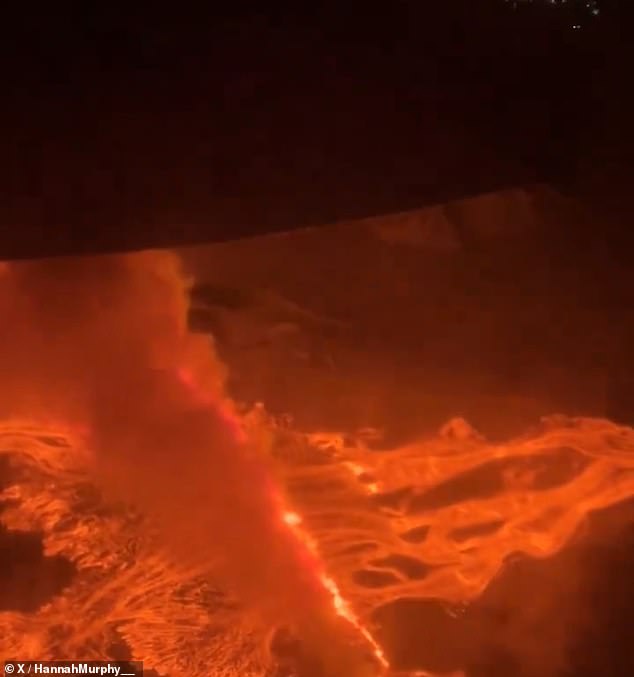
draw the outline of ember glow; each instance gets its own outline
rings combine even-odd
[[[62,558],[75,573],[32,610],[15,607],[0,611],[0,654],[36,659],[108,657],[111,645],[124,641],[133,656],[163,674],[205,676],[213,664],[219,677],[270,677],[276,660],[267,643],[271,627],[290,627],[329,677],[383,675],[398,667],[376,621],[377,612],[399,600],[439,600],[455,609],[477,600],[517,552],[532,558],[548,558],[569,545],[590,513],[634,496],[634,430],[603,419],[550,417],[525,436],[491,444],[460,418],[448,423],[438,434],[399,448],[366,448],[362,435],[302,432],[266,418],[242,415],[224,391],[224,372],[207,337],[189,334],[185,322],[186,288],[173,256],[146,254],[102,259],[88,266],[71,262],[14,264],[0,268],[0,312],[16,333],[0,335],[0,366],[6,376],[0,396],[0,469],[7,466],[7,477],[0,476],[0,529],[43,534],[43,558]],[[422,667],[416,675],[432,675]]]

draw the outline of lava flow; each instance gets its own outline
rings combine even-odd
[[[348,598],[367,611],[400,598],[431,598],[461,605],[479,596],[512,555],[522,553],[539,559],[554,555],[572,539],[590,512],[624,501],[634,495],[634,430],[602,419],[570,419],[557,416],[545,419],[532,434],[501,444],[489,444],[460,419],[450,422],[438,436],[402,448],[370,451],[361,445],[345,446],[335,437],[318,437],[319,444],[331,453],[332,463],[292,468],[287,477],[307,518],[310,514],[313,538],[324,543],[321,551]],[[319,487],[330,487],[327,495]]]
[[[368,674],[366,652],[356,649],[330,616],[345,619],[366,641],[372,637],[343,601],[333,581],[327,577],[318,555],[285,522],[276,502],[278,494],[268,458],[255,439],[247,438],[223,389],[224,371],[215,356],[210,338],[190,333],[187,326],[187,284],[180,272],[177,258],[167,253],[146,253],[133,255],[11,264],[1,278],[0,307],[5,325],[13,329],[0,335],[0,367],[5,378],[0,399],[0,416],[9,422],[30,419],[36,429],[43,420],[62,420],[67,427],[89,431],[79,446],[91,449],[90,474],[111,502],[127,502],[146,514],[174,558],[186,569],[216,577],[240,599],[257,624],[288,624],[301,630],[308,652],[318,655],[329,674],[341,663],[353,674]]]
[[[282,518],[286,525],[295,533],[297,538],[314,557],[321,571],[320,579],[324,587],[331,593],[334,611],[352,625],[371,647],[377,662],[384,668],[389,668],[389,664],[382,649],[378,644],[369,630],[361,621],[343,597],[335,580],[325,572],[318,558],[318,547],[307,532],[301,527],[302,519],[296,512],[288,511],[283,511]]]
[[[286,508],[279,492],[270,481],[266,483],[270,488],[270,496],[273,515],[285,525],[293,536],[298,548],[303,551],[302,561],[307,563],[307,569],[315,574],[323,587],[331,597],[334,612],[352,626],[355,630],[369,645],[378,664],[385,669],[389,669],[389,664],[382,649],[376,641],[370,631],[362,622],[342,595],[336,582],[327,572],[320,558],[318,547],[307,531],[302,528],[302,518],[298,513]],[[223,416],[223,420],[232,431],[236,441],[242,444],[248,444],[249,440],[238,417],[225,406]],[[195,395],[197,399],[206,404],[215,404],[205,391],[196,385],[194,375],[184,368],[179,370],[178,375],[180,379]]]
[[[0,277],[0,313],[11,331],[0,333],[0,368],[4,378],[0,401],[0,537],[41,539],[42,548],[26,549],[45,583],[19,587],[20,565],[11,574],[24,597],[13,596],[0,606],[0,655],[31,659],[80,658],[92,661],[126,653],[168,677],[270,677],[291,674],[365,677],[400,667],[386,628],[378,622],[384,609],[404,600],[436,601],[455,609],[479,600],[513,557],[550,558],[572,542],[590,513],[634,497],[634,430],[602,419],[550,417],[527,435],[494,445],[458,418],[435,435],[401,448],[370,449],[352,435],[306,434],[260,416],[241,416],[224,391],[224,369],[216,360],[210,339],[187,331],[187,288],[173,256],[144,254],[90,260],[10,264]],[[276,672],[287,658],[272,651],[270,627],[290,627],[304,647]],[[398,637],[407,621],[396,618],[393,635]],[[439,672],[461,674],[461,663]],[[423,661],[417,674],[432,674]]]

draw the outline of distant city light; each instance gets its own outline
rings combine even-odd
[[[531,5],[536,6],[540,4],[565,9],[568,14],[572,13],[572,18],[575,22],[570,24],[576,30],[580,29],[582,25],[579,20],[583,21],[584,16],[591,17],[598,17],[600,14],[600,0],[504,0],[505,3],[510,3],[513,9],[516,10],[523,6]]]

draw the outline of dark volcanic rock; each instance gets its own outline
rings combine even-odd
[[[36,533],[9,531],[0,525],[0,611],[34,612],[69,585],[75,573],[74,565],[61,556],[47,557],[43,554],[42,538]]]

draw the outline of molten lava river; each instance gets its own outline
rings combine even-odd
[[[44,558],[61,558],[73,570],[57,591],[32,610],[6,604],[0,612],[0,656],[27,659],[134,657],[156,674],[229,677],[415,674],[466,675],[462,670],[396,673],[383,639],[381,610],[403,600],[432,600],[458,616],[485,592],[513,557],[548,558],[565,549],[591,513],[634,496],[634,430],[602,419],[550,417],[526,435],[501,443],[489,443],[460,418],[448,422],[437,434],[400,448],[385,448],[363,435],[305,432],[267,415],[263,405],[246,410],[219,398],[217,385],[199,376],[206,348],[192,356],[190,336],[181,327],[169,345],[175,356],[153,355],[172,390],[163,399],[196,415],[167,426],[158,413],[152,425],[159,431],[149,440],[135,426],[135,413],[155,381],[124,394],[122,405],[130,411],[124,447],[162,445],[167,436],[178,435],[183,421],[203,431],[205,416],[216,416],[238,464],[214,461],[215,447],[186,434],[151,463],[171,475],[172,483],[160,483],[161,502],[151,490],[135,493],[133,484],[153,481],[153,467],[135,475],[131,486],[116,486],[101,480],[104,440],[94,434],[92,418],[69,406],[69,420],[41,414],[44,397],[38,398],[38,415],[6,417],[0,424],[0,521],[4,533],[34,532],[42,536]],[[107,371],[132,338],[116,329]],[[183,526],[184,538],[160,527],[163,518],[178,524],[201,523],[200,529]],[[190,539],[195,552],[210,543],[203,557],[185,555]],[[280,580],[295,591],[280,601]],[[26,275],[20,288],[38,294]],[[92,309],[81,308],[85,321],[92,322]],[[242,485],[245,472],[249,491],[231,489]],[[196,506],[211,503],[212,516]],[[113,292],[109,304],[125,303]],[[271,584],[270,600],[259,588]],[[186,506],[186,514],[176,514],[179,501]],[[42,341],[58,342],[59,336],[47,335]],[[185,482],[188,492],[173,488]],[[106,444],[117,445],[116,434]],[[89,378],[106,378],[100,371]]]

